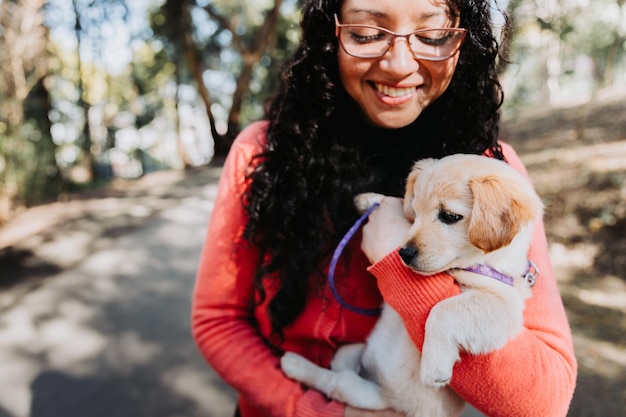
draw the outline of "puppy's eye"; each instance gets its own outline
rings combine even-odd
[[[463,219],[463,216],[458,214],[452,213],[445,210],[440,210],[438,217],[440,221],[446,224],[453,224],[458,222]]]

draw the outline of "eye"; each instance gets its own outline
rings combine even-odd
[[[364,44],[375,42],[387,41],[389,35],[379,29],[372,27],[353,27],[349,34],[352,41],[357,43]]]
[[[463,216],[458,214],[453,213],[445,210],[440,210],[438,215],[438,219],[445,224],[451,225],[456,223],[463,219]]]
[[[416,38],[422,43],[426,45],[435,47],[442,46],[446,45],[452,41],[456,33],[448,31],[442,30],[427,30],[425,31],[419,33],[421,34],[415,34]]]

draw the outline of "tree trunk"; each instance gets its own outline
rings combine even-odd
[[[229,31],[232,36],[232,47],[240,53],[243,61],[241,73],[237,75],[236,88],[232,98],[232,104],[227,117],[227,130],[223,133],[218,132],[215,117],[212,111],[213,100],[203,78],[204,70],[200,52],[193,39],[192,32],[191,8],[193,4],[191,0],[167,0],[163,8],[170,26],[170,36],[174,42],[182,47],[188,67],[197,87],[198,94],[205,107],[214,144],[214,155],[221,158],[227,154],[234,139],[240,130],[240,115],[244,97],[249,88],[255,66],[275,40],[275,31],[283,0],[274,0],[274,4],[268,12],[265,20],[255,37],[256,41],[249,47],[245,47],[236,30],[228,19],[220,14],[209,4],[202,7],[220,27]]]
[[[205,11],[221,26],[231,32],[233,39],[233,47],[239,51],[243,62],[241,71],[237,77],[236,88],[232,98],[232,102],[227,121],[227,131],[223,134],[219,134],[214,127],[215,122],[209,106],[207,110],[214,139],[215,156],[225,156],[228,152],[234,139],[241,130],[240,115],[244,97],[249,88],[255,66],[268,49],[275,41],[275,31],[283,0],[274,0],[274,4],[268,12],[265,20],[255,37],[256,41],[249,49],[245,48],[236,31],[223,16],[219,15],[210,5],[204,7]],[[205,104],[210,102],[207,89],[202,76],[202,71],[199,64],[194,69],[199,72],[195,77],[199,84],[201,96],[206,95]],[[199,54],[189,34],[186,38],[185,46],[188,51],[188,56],[197,58]]]
[[[192,165],[189,157],[182,140],[182,131],[179,105],[180,103],[180,98],[179,89],[181,81],[180,72],[180,65],[176,65],[175,73],[176,81],[175,108],[175,115],[176,137],[176,143],[177,151],[182,162],[185,170],[190,169]]]
[[[239,47],[243,62],[242,69],[237,79],[237,84],[228,118],[228,136],[225,140],[224,146],[228,150],[232,144],[232,142],[240,130],[240,114],[244,96],[248,89],[253,75],[254,67],[259,61],[276,39],[275,32],[283,0],[275,0],[272,8],[268,12],[264,23],[256,37],[256,41],[249,50],[243,49],[241,41],[236,43]]]
[[[80,143],[80,148],[83,154],[81,164],[87,175],[85,179],[87,182],[91,182],[97,177],[96,173],[95,164],[92,148],[92,143],[89,119],[90,105],[85,99],[85,95],[83,77],[83,68],[80,49],[81,49],[82,37],[81,33],[82,29],[80,18],[80,13],[78,9],[77,0],[72,0],[73,8],[75,15],[75,34],[77,41],[77,65],[78,77],[77,81],[78,97],[78,105],[82,108],[83,118],[82,137]]]

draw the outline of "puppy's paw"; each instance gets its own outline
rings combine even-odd
[[[384,197],[384,195],[376,193],[363,193],[358,195],[354,198],[354,202],[357,209],[360,213],[366,212],[372,205],[376,203],[380,203]]]
[[[428,346],[428,343],[424,343],[421,361],[420,374],[423,384],[429,387],[438,388],[444,387],[450,383],[452,377],[454,364],[460,359],[458,351],[450,346],[450,349],[442,349],[440,344],[438,347]]]
[[[337,385],[337,374],[327,369],[320,367],[302,356],[291,352],[286,352],[281,358],[281,367],[284,373],[290,378],[307,386],[315,389],[329,396]]]
[[[349,370],[357,372],[360,366],[362,354],[365,349],[365,343],[357,343],[351,344],[344,345],[338,349],[331,362],[330,368],[337,371],[344,370]]]
[[[296,380],[301,381],[305,380],[313,371],[317,366],[301,355],[291,352],[286,352],[281,358],[281,367],[284,373],[289,377]]]
[[[452,368],[448,368],[444,367],[440,368],[434,368],[426,366],[422,362],[421,375],[421,379],[423,384],[429,387],[436,388],[440,388],[445,386],[449,384],[451,380],[452,376]]]

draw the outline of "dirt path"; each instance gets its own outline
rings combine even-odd
[[[117,238],[144,225],[160,212],[179,203],[181,199],[191,195],[198,195],[203,187],[218,180],[222,168],[209,167],[184,172],[175,170],[155,172],[135,181],[117,180],[105,187],[82,194],[67,195],[63,201],[36,207],[23,211],[10,223],[0,229],[0,311],[14,304],[25,294],[43,284],[47,278],[78,264],[91,253],[114,244]]]
[[[158,180],[156,184],[146,184],[144,191],[128,190],[132,195],[127,198],[108,195],[86,199],[73,209],[71,219],[57,224],[45,223],[39,248],[27,238],[28,248],[35,256],[21,258],[27,271],[33,262],[51,264],[57,258],[59,272],[40,280],[36,288],[14,287],[2,293],[13,301],[0,310],[0,417],[109,417],[113,416],[162,417],[182,416],[231,417],[234,409],[234,394],[206,364],[192,339],[189,316],[195,273],[217,187],[214,171],[205,170],[182,177],[167,172],[145,180]],[[30,217],[26,225],[34,226],[38,219]],[[45,212],[51,216],[59,206]],[[162,184],[165,192],[157,190]]]

